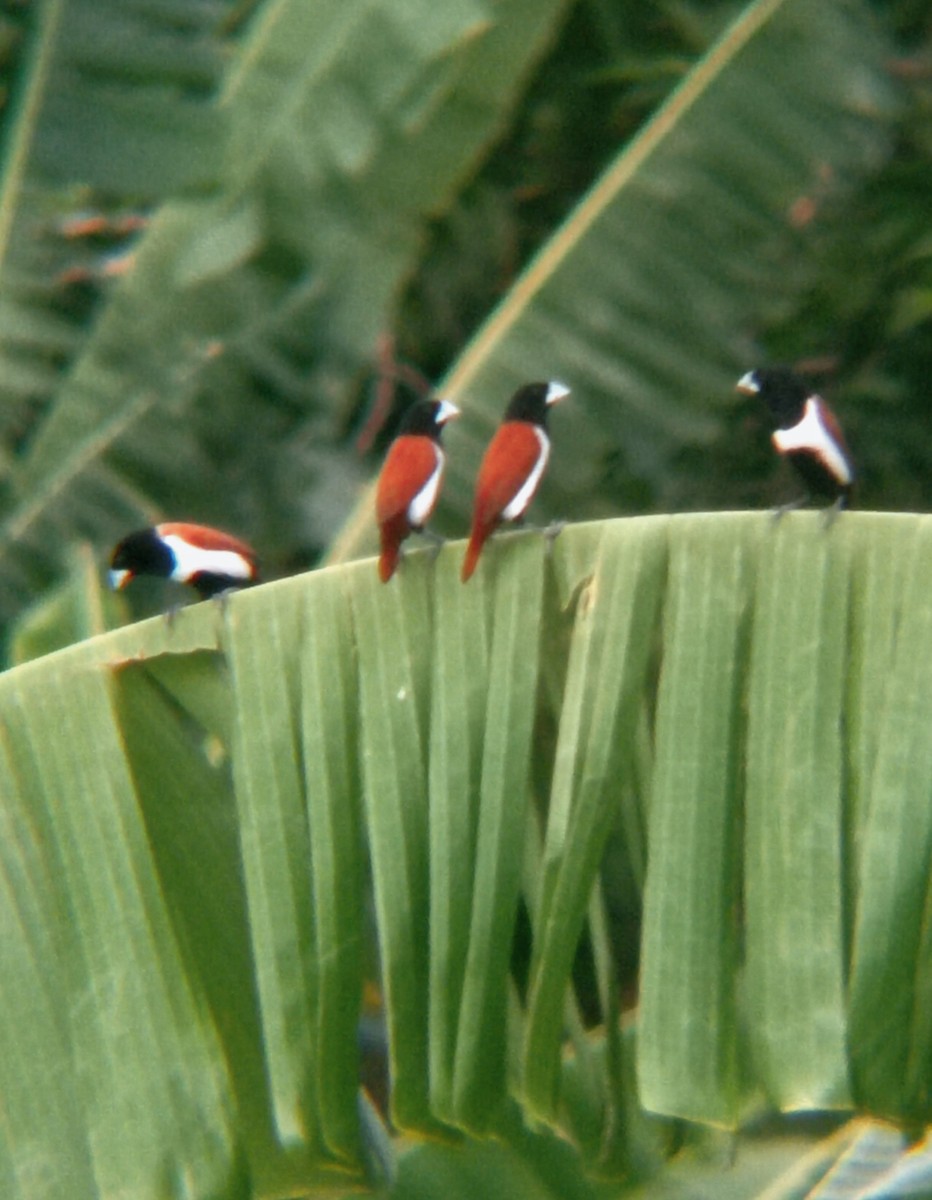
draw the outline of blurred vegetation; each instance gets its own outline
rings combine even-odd
[[[119,436],[99,481],[68,508],[72,541],[83,533],[100,553],[127,522],[165,515],[191,517],[229,526],[260,544],[270,576],[311,566],[325,551],[364,480],[373,474],[401,413],[417,388],[440,378],[537,250],[574,208],[601,171],[679,83],[743,6],[734,3],[579,0],[550,22],[549,47],[526,81],[510,80],[521,102],[502,108],[494,137],[456,169],[456,182],[427,206],[417,237],[394,262],[408,280],[394,296],[375,278],[388,300],[380,334],[359,326],[357,344],[335,352],[315,335],[301,345],[296,330],[321,328],[322,300],[290,255],[314,253],[314,240],[294,230],[270,238],[248,281],[215,284],[215,310],[233,316],[238,298],[254,305],[265,290],[272,307],[261,324],[246,312],[213,325],[228,332],[184,351],[166,330],[163,358],[152,344],[144,374],[154,393],[177,397]],[[793,203],[779,254],[780,281],[736,335],[760,361],[781,360],[809,369],[840,414],[860,468],[859,507],[925,510],[932,490],[924,390],[932,348],[932,285],[927,214],[932,178],[928,118],[932,92],[932,19],[922,3],[875,3],[878,31],[897,46],[888,68],[901,102],[873,168],[844,180],[826,176]],[[20,539],[16,506],[34,485],[47,425],[61,432],[58,395],[103,314],[161,191],[197,196],[217,170],[206,152],[161,181],[128,156],[117,125],[100,127],[101,147],[71,149],[53,162],[42,159],[63,143],[38,141],[33,155],[57,187],[28,208],[32,238],[38,213],[48,229],[29,251],[31,304],[44,277],[41,328],[5,328],[0,307],[0,343],[15,347],[4,361],[5,410],[0,439],[8,468],[0,493],[13,508],[10,537]],[[593,464],[594,512],[619,513],[759,507],[785,500],[794,487],[770,450],[763,413],[726,389],[707,400],[717,419],[698,439],[684,425],[677,453],[645,463],[638,442]],[[213,115],[201,105],[221,86],[224,70],[263,17],[260,4],[208,0],[179,10],[165,5],[165,28],[126,67],[137,80],[153,68],[146,55],[164,55],[168,35],[186,120],[197,110],[196,123],[170,132],[187,155],[195,138],[210,145]],[[31,41],[46,10],[42,4],[8,0],[0,8],[0,61],[4,65],[0,117],[8,168],[20,110],[10,100],[27,79]],[[6,619],[59,576],[68,548],[43,561],[52,537],[29,530],[31,540],[3,580]],[[144,6],[130,6],[114,38],[151,35],[156,23]],[[247,213],[222,232],[226,236],[255,238]],[[25,222],[21,197],[10,234],[15,253]],[[76,170],[89,168],[112,186],[84,187]],[[85,115],[75,135],[94,136],[95,117]],[[18,281],[25,267],[7,255],[7,277]],[[62,516],[48,512],[55,538],[64,532]],[[94,15],[103,31],[114,14],[98,7]],[[175,420],[180,436],[165,436],[164,422]],[[222,395],[229,417],[219,420],[216,405]]]
[[[860,478],[856,502],[862,508],[926,511],[932,502],[932,437],[926,392],[932,358],[932,241],[927,226],[932,188],[932,17],[926,4],[876,2],[878,23],[893,31],[900,51],[889,67],[905,103],[890,132],[889,151],[870,175],[838,194],[831,179],[824,180],[830,198],[802,195],[792,216],[793,244],[785,249],[783,288],[770,298],[764,323],[746,330],[758,343],[760,361],[790,362],[806,372],[834,403],[857,458]],[[437,377],[534,252],[613,153],[669,93],[740,6],[727,3],[619,3],[585,0],[575,6],[560,41],[538,72],[513,129],[445,219],[437,223],[421,269],[405,295],[398,335],[399,353]],[[779,503],[794,491],[788,475],[773,457],[764,414],[735,397],[724,429],[711,444],[684,445],[662,490],[622,468],[604,482],[624,512],[742,508]]]

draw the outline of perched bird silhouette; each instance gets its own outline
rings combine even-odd
[[[204,600],[228,591],[247,586],[258,581],[257,556],[250,546],[233,536],[208,526],[182,522],[170,522],[131,532],[118,543],[111,555],[109,578],[111,587],[120,591],[138,575],[150,575],[192,586]]]
[[[550,455],[550,441],[547,430],[547,418],[550,406],[569,395],[569,389],[561,383],[551,381],[530,383],[519,388],[511,398],[502,422],[485,452],[477,478],[470,538],[460,576],[464,583],[472,576],[485,543],[501,522],[521,522],[539,486]]]
[[[389,450],[378,480],[376,495],[376,515],[380,533],[381,549],[378,568],[381,580],[386,583],[395,572],[401,555],[401,543],[413,532],[427,533],[425,527],[437,503],[445,465],[445,457],[440,441],[444,424],[459,415],[458,407],[446,400],[419,400],[409,409]]]
[[[806,495],[786,508],[796,507],[816,496],[831,500],[836,511],[847,507],[855,477],[852,458],[838,422],[826,401],[809,387],[797,374],[787,367],[776,366],[751,370],[741,377],[736,386],[744,394],[758,396],[767,405],[775,425],[771,440],[777,452],[791,463],[806,487]]]

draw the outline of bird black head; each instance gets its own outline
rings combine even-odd
[[[758,396],[766,403],[779,428],[794,426],[802,418],[806,402],[813,390],[794,372],[784,365],[766,368],[756,368],[746,373],[737,383],[736,388],[744,394]]]
[[[399,435],[416,435],[427,436],[439,441],[444,424],[459,415],[459,410],[452,402],[445,400],[419,400],[412,405],[405,414],[398,431]]]
[[[137,575],[142,574],[169,577],[175,564],[174,555],[153,527],[132,532],[119,542],[112,553],[109,576],[111,587],[117,590],[122,589]]]
[[[570,389],[556,381],[528,383],[517,390],[512,397],[505,412],[504,421],[524,421],[546,427],[549,406],[569,395]]]

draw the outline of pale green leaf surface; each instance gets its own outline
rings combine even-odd
[[[104,1194],[123,1188],[139,1196],[162,1196],[162,1171],[188,1173],[194,1191],[233,1187],[238,1155],[226,1100],[229,1084],[215,1030],[205,1014],[200,986],[186,973],[164,902],[115,723],[105,676],[101,672],[69,671],[63,664],[39,695],[18,692],[24,678],[7,674],[0,686],[17,776],[32,781],[33,808],[30,816],[47,838],[50,896],[55,913],[54,948],[46,959],[45,987],[57,980],[56,1016],[68,1046],[96,1187]],[[187,1064],[182,1080],[175,1069],[178,1061]],[[28,1020],[23,1011],[8,1018]]]
[[[821,516],[788,513],[770,534],[758,577],[748,695],[745,837],[746,996],[756,1070],[770,1098],[787,1109],[844,1107],[851,1104],[846,1039],[843,885],[844,690],[847,670],[849,542],[845,532],[849,522],[826,532]]]
[[[229,757],[216,735],[197,722],[160,683],[154,666],[178,661],[178,656],[163,656],[143,664],[128,664],[115,673],[117,711],[120,728],[162,891],[189,974],[201,984],[226,1056],[249,1161],[268,1162],[273,1156],[268,1078],[255,989],[250,983],[253,972],[249,921],[240,850],[240,827],[232,797]],[[219,654],[194,653],[179,660],[187,665],[184,681],[190,685],[194,673],[208,679],[227,676]],[[231,697],[228,685],[224,692],[228,707]]]
[[[146,658],[146,672],[164,691],[182,713],[202,731],[205,746],[216,760],[226,759],[230,752],[233,716],[230,694],[230,681],[226,663],[216,648],[202,651],[194,649],[186,653],[163,653]],[[173,620],[188,620],[180,615]]]
[[[466,970],[476,857],[481,766],[490,662],[486,595],[479,576],[472,587],[463,587],[458,579],[458,555],[451,567],[435,572],[435,602],[445,616],[435,624],[431,700],[429,778],[430,828],[430,1075],[431,1101],[438,1113],[450,1121],[454,1118],[453,1091],[459,1008]]]
[[[317,574],[312,595],[306,599],[301,665],[301,759],[303,764],[313,883],[318,987],[318,1015],[316,1073],[321,1106],[319,1122],[328,1152],[345,1160],[359,1157],[357,1098],[359,1066],[356,1042],[363,973],[365,867],[355,725],[357,699],[356,664],[343,582],[337,573],[325,572]]]
[[[545,546],[542,537],[525,535],[490,545],[470,586],[479,587],[494,578],[487,701],[479,796],[479,818],[469,940],[459,1018],[454,1071],[454,1103],[458,1121],[468,1128],[482,1130],[493,1126],[505,1097],[507,1055],[506,982],[520,882],[531,765],[531,751],[539,661],[549,648],[540,645],[541,613]]]
[[[670,574],[666,596],[662,659],[657,705],[640,991],[643,1010],[638,1046],[638,1076],[642,1101],[652,1111],[711,1119],[726,1125],[735,1123],[738,1108],[736,969],[738,960],[739,760],[744,661],[757,540],[768,516],[723,514],[715,523],[687,517],[670,525]]]
[[[904,540],[911,551],[903,580],[902,608],[896,631],[896,645],[885,688],[873,713],[877,726],[877,751],[857,861],[859,884],[852,953],[850,1039],[858,1099],[885,1112],[909,1112],[928,1106],[932,1039],[927,1005],[932,985],[929,938],[931,906],[929,878],[932,861],[932,812],[929,805],[932,753],[928,716],[932,709],[932,679],[925,650],[932,638],[932,592],[930,588],[930,539],[925,520],[917,530],[907,527]]]
[[[5,1018],[0,1024],[0,1076],[4,1097],[1,1125],[0,1179],[5,1196],[25,1197],[66,1192],[92,1194],[95,1185],[93,1164],[66,1031],[67,1009],[60,989],[48,985],[49,968],[55,957],[56,920],[53,865],[30,805],[22,802],[23,791],[35,795],[34,771],[28,762],[18,765],[8,746],[9,734],[5,725],[0,744],[0,786],[4,800],[0,815],[0,944],[3,948],[3,970],[0,974],[0,993]],[[54,1145],[46,1135],[50,1127],[55,1129]]]
[[[611,936],[611,924],[603,889],[596,888],[589,909],[589,928],[603,1018],[605,1063],[601,1073],[590,1052],[587,1059],[590,1095],[596,1090],[604,1113],[595,1133],[599,1141],[588,1155],[608,1177],[629,1176],[633,1173],[647,1172],[664,1154],[662,1131],[641,1106],[636,1083],[634,1026],[630,1020],[624,1028],[617,983],[617,974]],[[567,1061],[564,1066],[564,1088],[572,1063]],[[580,1139],[585,1154],[586,1140]]]
[[[359,677],[359,755],[380,950],[393,1084],[392,1117],[401,1129],[430,1125],[428,1037],[429,1004],[426,988],[429,937],[428,810],[425,719],[429,698],[429,668],[414,639],[429,637],[424,559],[409,558],[388,587],[381,584],[371,562],[354,568],[349,595],[359,661],[366,664]]]
[[[320,1099],[312,1066],[318,1055],[318,969],[315,952],[316,907],[312,895],[308,822],[302,773],[301,732],[296,705],[299,694],[297,669],[302,641],[303,598],[297,589],[279,587],[279,603],[274,606],[256,603],[256,592],[244,594],[229,619],[227,643],[235,696],[250,696],[248,705],[240,701],[234,747],[234,773],[244,873],[276,1133],[284,1146],[309,1144],[318,1155],[324,1147],[318,1120]]]
[[[916,556],[921,554],[921,518],[902,518],[898,521],[899,537],[890,537],[889,518],[864,514],[859,519],[859,537],[852,542],[850,669],[847,687],[847,707],[848,739],[852,750],[848,770],[848,833],[851,845],[849,889],[854,903],[859,889],[858,869],[876,759],[883,724],[879,717],[884,711],[895,658],[898,631],[902,618],[908,582]]]
[[[646,679],[645,674],[656,631],[658,601],[666,570],[667,532],[663,521],[640,522],[632,531],[621,525],[606,526],[596,554],[593,570],[578,599],[556,750],[546,833],[542,895],[536,918],[535,961],[532,966],[523,1085],[529,1106],[540,1115],[553,1116],[559,1077],[558,1050],[567,984],[580,931],[609,830],[616,821]]]

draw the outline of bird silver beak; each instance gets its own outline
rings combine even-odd
[[[760,391],[760,384],[754,371],[749,371],[742,376],[736,385],[736,390],[747,395],[757,395]]]
[[[108,576],[111,589],[116,591],[121,590],[130,582],[133,577],[133,572],[127,569],[111,569]]]
[[[441,400],[437,413],[436,420],[438,424],[443,424],[450,420],[457,418],[460,414],[460,410],[453,402],[446,400]]]
[[[553,404],[564,398],[570,394],[570,389],[565,385],[556,381],[551,381],[548,385],[545,401],[547,405]]]

